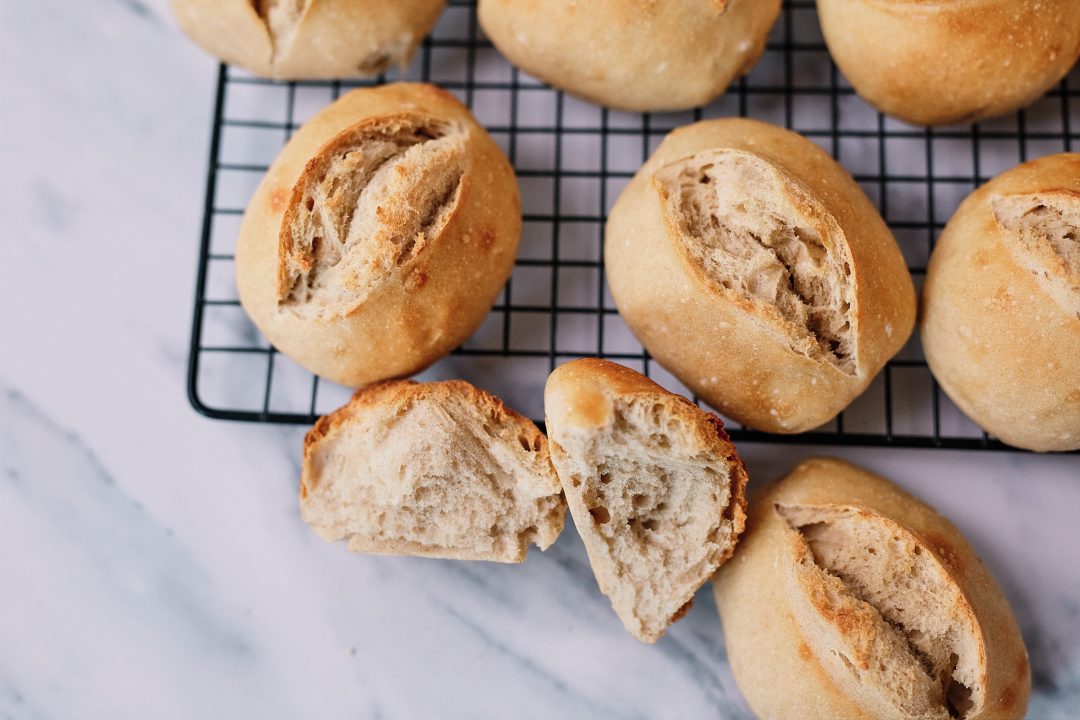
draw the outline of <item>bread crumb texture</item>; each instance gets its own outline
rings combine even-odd
[[[1055,300],[1080,317],[1080,193],[1066,190],[1058,190],[1032,194],[999,195],[990,200],[995,220],[1005,232],[1010,250],[1021,265],[1031,272]]]
[[[301,516],[326,540],[348,540],[349,549],[364,552],[517,562],[524,561],[530,541],[545,550],[562,530],[566,506],[550,460],[546,440],[532,422],[508,409],[496,398],[462,381],[417,384],[409,381],[391,381],[360,390],[347,406],[321,419],[306,437],[301,494]]]
[[[396,275],[408,276],[404,269],[438,238],[458,204],[466,160],[466,129],[458,124],[436,120],[405,112],[367,119],[346,130],[329,142],[307,165],[294,188],[281,227],[279,261],[279,309],[325,319],[352,313],[380,286]]]
[[[790,528],[796,561],[790,577],[794,596],[805,600],[793,608],[796,620],[809,638],[820,663],[840,685],[859,696],[851,698],[874,717],[935,719],[962,718],[980,713],[985,703],[986,654],[980,627],[966,598],[935,554],[919,538],[894,521],[869,510],[837,505],[776,504],[774,508]]]
[[[726,149],[699,153],[661,168],[655,176],[668,220],[688,257],[698,266],[710,287],[723,295],[735,297],[784,328],[779,335],[796,353],[828,362],[849,375],[857,371],[857,340],[853,320],[854,294],[850,253],[840,225],[800,182],[761,157],[745,151]]]
[[[556,464],[574,519],[585,542],[599,584],[628,630],[644,642],[656,642],[668,625],[686,613],[696,591],[730,555],[743,524],[742,499],[745,471],[716,421],[712,444],[699,439],[700,428],[684,413],[672,412],[670,401],[675,396],[661,397],[640,394],[613,398],[607,423],[589,428],[565,427],[554,436]],[[706,414],[690,406],[686,409]]]

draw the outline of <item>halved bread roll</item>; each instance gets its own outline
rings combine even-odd
[[[858,94],[883,112],[918,125],[965,123],[1008,113],[1031,104],[1065,76],[1080,57],[1080,1],[1063,0],[818,0],[817,5],[822,31],[832,57]]]
[[[606,230],[606,274],[617,308],[641,344],[688,387],[730,418],[766,432],[800,433],[827,422],[865,390],[888,359],[905,344],[915,321],[915,296],[911,279],[892,234],[853,178],[819,147],[796,133],[754,120],[725,119],[698,123],[672,131],[624,190],[611,211]]]
[[[277,348],[314,373],[346,385],[356,386],[418,372],[460,344],[480,325],[512,271],[521,229],[520,199],[514,171],[503,152],[460,102],[443,90],[427,84],[393,84],[351,91],[312,118],[294,135],[268,171],[245,211],[236,252],[237,284],[241,303],[257,326]]]
[[[545,391],[545,409],[553,460],[575,523],[582,538],[601,591],[608,596],[627,630],[644,642],[654,643],[689,607],[695,592],[731,555],[744,524],[746,471],[719,419],[628,368],[600,359],[584,359],[560,366],[549,377]]]
[[[1030,689],[1030,669],[1021,634],[1005,598],[976,554],[947,520],[888,481],[837,459],[811,459],[798,466],[789,476],[752,499],[747,531],[734,558],[718,573],[714,587],[732,669],[743,693],[757,716],[781,720],[879,718],[902,720],[979,720],[1023,718]]]
[[[565,503],[550,460],[546,439],[532,422],[507,408],[499,399],[462,381],[433,382],[391,381],[362,388],[347,405],[319,420],[305,438],[300,497],[301,517],[327,541],[346,540],[350,550],[365,553],[420,556],[515,563],[525,561],[529,542],[545,549],[555,541],[564,525]]]
[[[365,77],[379,74],[392,66],[405,66],[443,11],[447,0],[171,0],[173,12],[182,30],[206,51],[227,63],[238,65],[259,76],[282,79],[307,79]]]
[[[565,91],[600,104],[628,110],[678,110],[704,105],[724,92],[730,83],[750,70],[764,51],[766,39],[780,11],[781,0],[588,0],[479,0],[478,17],[486,35],[510,61],[527,72]]]
[[[1038,451],[1080,450],[1080,153],[1051,155],[1013,168],[978,189],[965,200],[945,228],[932,253],[922,291],[921,340],[930,369],[947,394],[973,421],[1008,444]]]

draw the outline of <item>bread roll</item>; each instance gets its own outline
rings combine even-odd
[[[377,75],[394,65],[407,66],[419,44],[435,24],[447,0],[171,0],[173,12],[182,30],[203,49],[227,63],[238,65],[258,76],[282,79],[350,78]]]
[[[859,95],[882,111],[914,124],[927,125],[965,123],[1008,113],[1029,105],[1064,77],[1080,56],[1080,2],[1071,0],[818,0],[817,6],[824,36],[832,57]]]
[[[733,80],[749,71],[765,49],[766,38],[779,13],[781,0],[580,0],[479,0],[479,21],[488,37],[515,66],[556,87],[599,104],[630,110],[679,110],[703,105],[722,94]]]
[[[1028,659],[1020,631],[1007,603],[988,571],[957,530],[942,516],[886,480],[836,459],[812,459],[801,464],[784,480],[752,498],[747,531],[734,558],[718,572],[715,593],[734,676],[756,715],[773,720],[950,720],[1001,720],[1024,718],[1031,681]]]
[[[921,340],[930,369],[947,394],[973,421],[1008,444],[1039,451],[1080,450],[1080,153],[1053,155],[1029,162],[1002,174],[970,195],[946,226],[932,254],[922,292]]]
[[[343,384],[358,385],[417,372],[459,345],[481,323],[512,270],[521,229],[520,199],[513,169],[494,141],[454,97],[433,85],[394,84],[350,92],[311,119],[293,137],[270,168],[247,208],[239,235],[236,262],[240,300],[255,323],[277,348],[313,372]]]
[[[762,431],[792,433],[809,430],[831,419],[863,391],[889,358],[901,348],[911,332],[915,314],[914,290],[902,256],[889,230],[854,180],[819,147],[793,132],[749,119],[704,121],[672,132],[627,186],[612,209],[606,231],[606,268],[608,283],[620,312],[643,346],[688,387],[726,415]]]
[[[300,500],[302,518],[327,541],[347,540],[349,549],[358,552],[506,562],[524,562],[530,541],[545,550],[556,540],[564,525],[565,503],[549,457],[546,439],[532,422],[505,407],[501,401],[461,380],[420,384],[409,381],[390,381],[361,389],[347,405],[319,420],[305,438]]]
[[[627,630],[644,642],[658,641],[668,626],[688,610],[696,591],[731,554],[744,524],[746,472],[719,419],[630,369],[603,360],[585,359],[563,365],[550,374],[545,391],[545,409],[553,461],[602,593],[607,594]]]

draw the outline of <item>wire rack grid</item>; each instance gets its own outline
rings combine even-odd
[[[762,119],[799,131],[826,149],[853,174],[894,231],[918,287],[936,237],[961,200],[980,183],[1027,158],[1080,148],[1080,75],[1075,73],[1031,108],[1008,117],[971,126],[915,128],[882,116],[856,96],[828,57],[812,0],[786,0],[763,57],[751,72],[709,107],[682,113],[625,113],[600,108],[557,92],[511,67],[478,29],[474,0],[453,0],[410,68],[370,82],[270,82],[224,65],[219,69],[189,363],[188,390],[193,407],[207,416],[229,420],[306,424],[346,401],[351,390],[312,376],[268,344],[239,308],[233,277],[234,242],[245,203],[282,145],[302,122],[350,88],[398,79],[435,82],[460,97],[501,145],[517,170],[523,198],[524,232],[514,274],[481,329],[461,347],[420,376],[424,379],[463,377],[485,387],[533,418],[543,418],[542,391],[547,374],[558,364],[582,356],[603,356],[644,372],[665,387],[689,395],[687,389],[648,356],[619,317],[603,280],[603,229],[607,212],[621,189],[666,133],[682,124],[706,118],[738,115]],[[798,436],[775,436],[727,422],[735,440],[829,444],[984,449],[1005,448],[965,418],[933,381],[914,337],[859,399],[829,425]]]

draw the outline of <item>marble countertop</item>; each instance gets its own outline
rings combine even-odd
[[[359,556],[320,541],[297,517],[297,486],[301,428],[223,423],[202,418],[186,402],[184,380],[215,66],[180,35],[168,17],[166,0],[0,1],[0,146],[3,277],[0,364],[0,718],[710,717],[749,718],[728,666],[711,592],[700,592],[693,610],[653,647],[640,644],[624,631],[593,580],[581,542],[571,527],[552,549],[518,566]],[[940,509],[964,531],[1002,585],[1022,625],[1035,673],[1030,718],[1080,718],[1080,460],[1024,454],[835,449],[835,453],[888,476]],[[817,448],[742,445],[753,479],[772,479]]]

